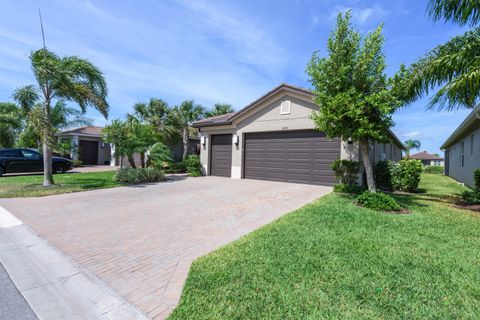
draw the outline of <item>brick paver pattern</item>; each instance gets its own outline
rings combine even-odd
[[[183,285],[192,260],[208,253],[331,191],[328,187],[249,180],[238,180],[215,177],[185,178],[184,179],[145,186],[125,187],[38,198],[0,200],[0,204],[32,228],[51,243],[71,257],[79,264],[93,273],[126,300],[152,319],[165,319],[178,303]]]

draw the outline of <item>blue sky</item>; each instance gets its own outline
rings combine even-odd
[[[13,90],[20,86],[34,82],[28,59],[29,52],[42,46],[38,17],[38,7],[42,10],[47,46],[60,55],[77,55],[90,60],[104,72],[109,86],[110,119],[123,117],[135,102],[146,101],[151,97],[161,98],[173,105],[190,98],[209,108],[216,102],[226,102],[239,109],[282,82],[310,88],[305,67],[312,53],[317,50],[324,54],[327,37],[335,22],[335,15],[351,8],[355,27],[362,32],[370,31],[383,21],[386,40],[385,49],[389,74],[393,74],[402,62],[408,64],[433,47],[464,31],[456,26],[439,22],[434,24],[424,12],[428,1],[360,1],[267,0],[253,1],[173,1],[138,0],[124,1],[84,1],[80,0],[22,1],[0,0],[0,101],[9,101]],[[466,110],[451,112],[425,111],[425,99],[398,111],[394,117],[396,124],[394,130],[401,139],[415,138],[422,142],[422,149],[440,153],[439,146],[468,114]],[[94,111],[89,111],[88,116],[94,119],[97,125],[104,125],[107,121]]]

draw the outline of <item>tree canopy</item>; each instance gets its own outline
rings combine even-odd
[[[210,117],[222,115],[234,112],[234,111],[231,105],[230,104],[222,103],[216,103],[212,109],[205,112],[205,116],[208,117]]]
[[[391,90],[391,80],[387,78],[385,71],[385,57],[382,49],[384,41],[382,33],[382,25],[363,37],[351,27],[351,12],[338,15],[336,28],[329,36],[327,46],[327,57],[322,57],[314,53],[307,67],[307,72],[314,89],[315,101],[320,109],[312,115],[318,130],[326,133],[329,138],[339,137],[359,142],[370,191],[375,191],[372,166],[368,158],[369,144],[371,140],[382,142],[389,142],[388,129],[393,125],[392,114],[400,103]]]

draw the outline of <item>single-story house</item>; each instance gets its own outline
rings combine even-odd
[[[480,105],[475,108],[451,135],[447,139],[440,148],[445,151],[445,174],[471,187],[474,187],[474,170],[480,167]]]
[[[420,160],[424,166],[444,166],[444,158],[441,157],[437,155],[431,154],[426,151],[425,151],[410,155],[410,158],[413,159]]]
[[[229,177],[239,179],[243,178],[325,185],[332,185],[337,182],[331,165],[334,160],[340,159],[360,160],[360,152],[357,144],[340,138],[328,139],[324,133],[315,130],[315,125],[311,116],[313,111],[318,109],[313,100],[313,95],[309,90],[286,84],[281,84],[245,107],[237,112],[204,119],[192,124],[199,129],[201,142],[200,156],[204,174],[208,175]],[[404,146],[390,130],[391,143],[372,143],[370,151],[372,161],[390,160],[397,161],[401,159]],[[362,169],[359,178],[364,174]]]
[[[124,157],[121,165],[121,160],[114,156],[114,148],[110,144],[103,141],[102,133],[103,127],[93,126],[85,126],[78,128],[64,131],[57,134],[58,139],[71,141],[70,158],[74,160],[81,160],[84,165],[99,165],[110,164],[113,166],[129,166],[128,160]],[[172,151],[173,161],[181,161],[183,153],[183,144],[181,141],[167,145]],[[189,140],[188,154],[199,154],[199,137],[191,137]],[[133,157],[136,166],[140,167],[140,156],[137,152]]]
[[[85,126],[82,127],[64,131],[57,134],[58,139],[71,141],[71,146],[70,157],[74,160],[81,160],[86,165],[99,165],[110,164],[112,158],[111,155],[111,149],[110,145],[102,140],[102,127],[94,126]]]

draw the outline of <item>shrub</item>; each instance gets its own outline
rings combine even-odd
[[[193,177],[201,176],[202,174],[200,158],[196,155],[189,155],[184,161],[186,168],[187,172]]]
[[[464,191],[462,194],[462,199],[465,204],[469,205],[473,205],[480,204],[480,192],[478,191],[474,191],[468,190],[470,191]]]
[[[151,164],[153,167],[161,169],[166,162],[172,161],[172,152],[169,147],[168,147],[164,144],[160,142],[156,143],[150,147],[149,152],[148,159]]]
[[[157,168],[151,167],[146,168],[125,168],[118,170],[113,179],[117,182],[132,184],[146,183],[151,182],[156,182],[165,180],[165,176],[163,171]]]
[[[335,184],[333,188],[334,192],[339,193],[359,194],[360,193],[364,190],[363,188],[357,185],[351,185],[340,183],[339,184]]]
[[[83,165],[83,161],[81,160],[73,160],[72,162],[74,167],[79,167]]]
[[[475,187],[477,191],[480,191],[480,169],[475,169],[474,172]]]
[[[186,167],[184,162],[180,161],[181,162],[172,162],[166,163],[165,170],[166,173],[185,173],[186,171]]]
[[[417,188],[420,181],[423,166],[420,160],[408,159],[400,160],[400,161],[392,166],[391,175],[392,187],[396,190],[414,192]]]
[[[374,178],[376,183],[378,187],[382,189],[390,190],[392,189],[391,174],[392,166],[393,166],[392,162],[388,161],[380,161],[375,164],[374,169]]]
[[[373,210],[382,211],[399,211],[403,208],[399,205],[393,197],[384,193],[379,192],[373,193],[368,191],[364,191],[357,199],[357,203],[365,207]]]
[[[332,168],[335,173],[336,177],[340,180],[340,183],[350,185],[354,185],[356,182],[358,173],[360,166],[360,162],[351,160],[335,160],[332,164]]]
[[[423,169],[424,174],[425,173],[432,174],[443,174],[444,172],[444,167],[442,166],[428,166]]]

